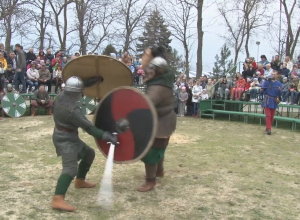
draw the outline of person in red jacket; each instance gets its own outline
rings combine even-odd
[[[56,66],[57,65],[62,63],[61,56],[61,55],[59,52],[56,56],[56,58],[52,59],[51,64],[53,69],[55,70]]]
[[[254,68],[256,71],[257,67],[257,63],[255,61],[254,57],[250,57],[249,59],[250,63],[252,63],[253,70]]]
[[[234,87],[231,91],[231,96],[232,100],[235,94],[235,100],[240,100],[241,98],[242,92],[245,90],[246,82],[242,74],[238,72],[237,73],[237,78],[238,76],[237,85],[235,89]]]

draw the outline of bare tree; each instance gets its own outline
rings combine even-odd
[[[29,24],[30,18],[25,14],[29,11],[27,9],[23,7],[27,2],[23,1],[11,0],[7,0],[5,1],[0,1],[0,9],[4,16],[5,15],[1,21],[2,30],[4,30],[5,36],[5,46],[7,49],[10,48],[12,38],[14,34],[14,33],[25,33]],[[21,38],[22,38],[22,34],[21,34]]]
[[[38,0],[34,1],[30,1],[30,5],[33,7],[30,11],[31,16],[32,18],[35,23],[37,34],[38,32],[38,37],[35,43],[39,45],[39,49],[42,50],[44,49],[44,46],[46,38],[46,30],[48,25],[51,24],[52,20],[51,18],[52,16],[50,11],[47,11],[47,1],[49,0]]]
[[[178,0],[179,2],[183,2],[196,8],[197,10],[197,35],[198,39],[197,44],[198,44],[197,49],[197,73],[196,78],[198,78],[202,76],[202,58],[203,40],[203,33],[204,35],[203,28],[203,21],[202,17],[204,2],[204,0]]]
[[[234,50],[234,65],[236,65],[238,60],[239,53],[242,51],[242,47],[244,46],[247,58],[250,56],[249,47],[249,43],[253,35],[259,31],[259,28],[269,25],[268,17],[266,13],[266,4],[269,2],[266,0],[251,0],[253,1],[245,0],[240,0],[230,1],[226,0],[218,4],[218,10],[220,14],[224,20],[224,23],[228,31],[225,36],[222,36]]]
[[[28,0],[1,0],[0,3],[0,21],[4,19],[6,17],[10,15],[14,12],[14,10],[22,6],[23,5],[27,4],[30,1]]]
[[[66,50],[67,50],[67,36],[72,32],[76,30],[77,29],[73,29],[69,30],[68,27],[68,7],[72,2],[73,4],[74,0],[62,0],[64,1],[58,0],[48,0],[51,7],[52,11],[54,15],[54,20],[55,26],[57,33],[60,46],[61,49]],[[59,22],[61,21],[60,16],[62,12],[63,14],[63,22]],[[51,41],[53,40],[51,36],[53,35],[50,35],[51,39]],[[50,43],[49,46],[51,45]]]
[[[192,41],[192,37],[194,37],[195,33],[192,33],[191,28],[191,24],[194,22],[197,15],[193,14],[192,11],[193,6],[185,2],[181,1],[178,3],[172,2],[170,1],[169,3],[165,5],[164,11],[167,23],[171,30],[172,35],[181,43],[184,49],[185,53],[184,52],[185,62],[185,72],[187,77],[189,77],[189,70],[190,52],[192,44],[191,39]]]
[[[246,56],[250,58],[249,46],[249,42],[251,38],[256,32],[259,28],[268,26],[270,23],[270,19],[269,21],[270,16],[266,13],[268,8],[267,5],[270,2],[266,0],[254,0],[250,1],[246,0],[239,1],[235,0],[235,4],[240,4],[242,5],[241,9],[240,9],[245,18],[245,29],[246,27],[245,36],[245,48]]]
[[[218,5],[218,10],[221,16],[223,17],[225,25],[226,26],[228,31],[225,36],[221,36],[229,43],[227,44],[233,48],[234,48],[234,65],[236,65],[238,60],[238,57],[245,39],[246,35],[246,20],[245,16],[241,13],[237,13],[240,9],[239,10],[240,5],[237,5],[233,4],[234,9],[228,10],[228,5],[231,4],[227,1],[222,2],[224,3]],[[236,11],[235,16],[232,16],[232,12],[233,12]],[[224,6],[227,5],[227,7]]]
[[[99,46],[109,35],[108,31],[111,24],[114,18],[114,14],[108,14],[114,10],[109,10],[109,7],[114,8],[113,1],[105,0],[81,0],[75,2],[75,9],[77,21],[76,26],[78,33],[80,50],[84,56],[87,52],[88,45],[94,46],[93,47],[92,51],[96,51]],[[99,25],[103,28],[103,32],[96,30]]]
[[[142,1],[136,0],[120,0],[119,3],[120,18],[118,23],[122,26],[119,35],[124,41],[122,41],[123,45],[123,50],[125,51],[129,51],[127,50],[132,49],[131,44],[138,38],[133,34],[141,27],[147,16],[149,11],[148,9],[151,1],[149,0]]]
[[[300,12],[299,8],[300,6],[296,7],[297,3],[297,0],[289,1],[284,0],[280,0],[281,4],[282,4],[286,21],[287,30],[286,31],[286,40],[285,44],[286,44],[285,52],[286,56],[290,56],[292,58],[295,52],[296,47],[299,39],[300,32],[299,19],[297,19],[298,24],[294,25],[293,21],[293,17]],[[288,3],[288,2],[292,2],[291,3],[290,9]],[[296,12],[295,9],[298,9]],[[299,5],[300,3],[300,2],[298,3]]]

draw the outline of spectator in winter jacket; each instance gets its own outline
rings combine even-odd
[[[55,69],[58,64],[61,64],[62,60],[59,58],[61,57],[59,52],[56,56],[56,58],[52,60],[51,64],[53,69]]]
[[[266,57],[265,55],[261,55],[260,59],[261,57],[261,61],[257,63],[264,65],[263,66],[265,69],[265,67],[269,62]]]
[[[249,89],[250,91],[250,101],[254,102],[254,100],[255,102],[258,94],[259,94],[261,86],[261,84],[259,83],[257,78],[254,78],[252,83],[251,84]]]
[[[290,86],[288,82],[287,81],[288,78],[286,77],[283,78],[282,89],[282,98],[286,97],[289,92]],[[285,101],[280,104],[286,104],[286,99],[282,99]]]
[[[46,66],[44,63],[41,67],[41,69],[39,71],[39,87],[41,84],[46,85],[47,85],[48,89],[49,94],[51,91],[51,74],[49,70],[45,68],[47,67]]]
[[[287,64],[284,62],[282,65],[282,69],[280,69],[280,74],[281,72],[282,76],[289,77],[290,70],[288,69],[287,68]]]
[[[40,60],[42,60],[46,61],[46,57],[44,51],[42,50],[40,50],[38,55],[40,58]]]
[[[64,68],[68,62],[67,59],[67,57],[63,57],[61,65],[62,65],[62,68]]]
[[[192,96],[193,110],[193,114],[196,118],[198,111],[199,103],[202,92],[202,90],[203,90],[199,80],[197,80],[196,83],[197,84],[193,86],[192,91]]]
[[[7,61],[4,56],[4,52],[0,52],[0,63],[2,67],[3,71],[3,74],[4,72],[7,68]]]
[[[275,59],[272,59],[271,63],[271,67],[274,71],[275,70],[279,71],[280,70],[280,66],[283,64],[280,62],[279,55],[277,55],[273,58]]]
[[[26,61],[27,65],[30,64],[31,64],[32,61],[35,61],[37,57],[36,56],[34,53],[33,48],[30,48],[28,52],[26,57]]]
[[[235,96],[235,100],[240,100],[241,98],[242,92],[245,90],[246,82],[241,73],[238,72],[237,75],[237,79],[238,77],[236,84],[236,88],[232,88],[231,93],[231,99],[233,100]]]
[[[289,56],[286,56],[285,58],[285,62],[287,65],[287,67],[285,67],[291,71],[293,70],[293,64]]]
[[[228,82],[226,76],[223,76],[219,84],[218,93],[219,91],[220,98],[224,100],[227,99],[230,92],[229,88],[230,86],[230,82]]]
[[[38,87],[38,85],[39,73],[37,69],[36,70],[36,66],[35,62],[33,62],[29,65],[31,65],[29,69],[28,69],[26,73],[27,75],[27,83],[29,86],[29,90],[31,93],[32,89],[32,86],[36,87],[35,88],[36,91]]]
[[[54,54],[53,56],[52,51],[49,47],[49,49],[47,49],[47,53],[45,54],[46,60],[47,61],[48,60],[52,61],[53,58],[54,60]]]
[[[209,98],[212,99],[215,93],[215,87],[213,85],[212,80],[213,79],[209,78],[207,83],[205,87],[206,91],[206,94],[207,92]]]
[[[181,90],[181,92],[179,94],[179,116],[182,117],[184,116],[185,112],[186,100],[187,102],[188,97],[188,93],[186,91],[186,87],[182,87]]]
[[[14,78],[15,72],[10,64],[8,64],[7,69],[4,74],[5,75],[5,79],[10,83],[12,83]]]
[[[6,59],[8,59],[8,55],[7,51],[6,51],[3,43],[0,43],[0,52],[3,52],[5,60]]]

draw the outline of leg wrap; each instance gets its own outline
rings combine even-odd
[[[55,191],[55,195],[65,195],[69,186],[73,179],[74,178],[66,174],[61,174],[57,182],[56,190]]]
[[[92,164],[95,157],[95,153],[94,149],[91,148],[87,146],[85,146],[82,151],[84,151],[85,152],[80,152],[79,156],[81,157],[81,161],[79,165],[77,174],[77,178],[84,179],[85,179],[86,175],[90,168]]]

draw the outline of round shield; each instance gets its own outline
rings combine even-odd
[[[18,94],[14,93],[9,93],[5,95],[2,100],[2,108],[3,110],[8,116],[13,117],[20,117],[25,114],[26,108],[26,103],[24,98]]]
[[[133,75],[130,69],[123,63],[118,60],[108,56],[98,55],[85,55],[72,60],[64,67],[62,74],[64,82],[69,78],[73,76],[77,76],[81,78],[87,86],[85,87],[84,91],[84,95],[95,98],[101,98],[113,89],[122,86],[133,86]],[[92,80],[96,79],[95,83],[85,83]]]
[[[121,87],[111,91],[101,100],[97,109],[96,110],[94,118],[94,123],[97,128],[113,133],[118,133],[118,140],[119,144],[116,145],[114,155],[114,162],[123,164],[126,163],[132,163],[139,160],[145,156],[150,149],[156,135],[157,123],[157,116],[156,111],[151,102],[140,90],[129,87]],[[108,155],[110,144],[105,141],[95,139],[96,142],[100,151],[106,156]]]
[[[78,101],[78,105],[81,110],[82,114],[85,115],[91,114],[95,109],[96,107],[96,103],[94,99],[94,98],[84,96]]]

